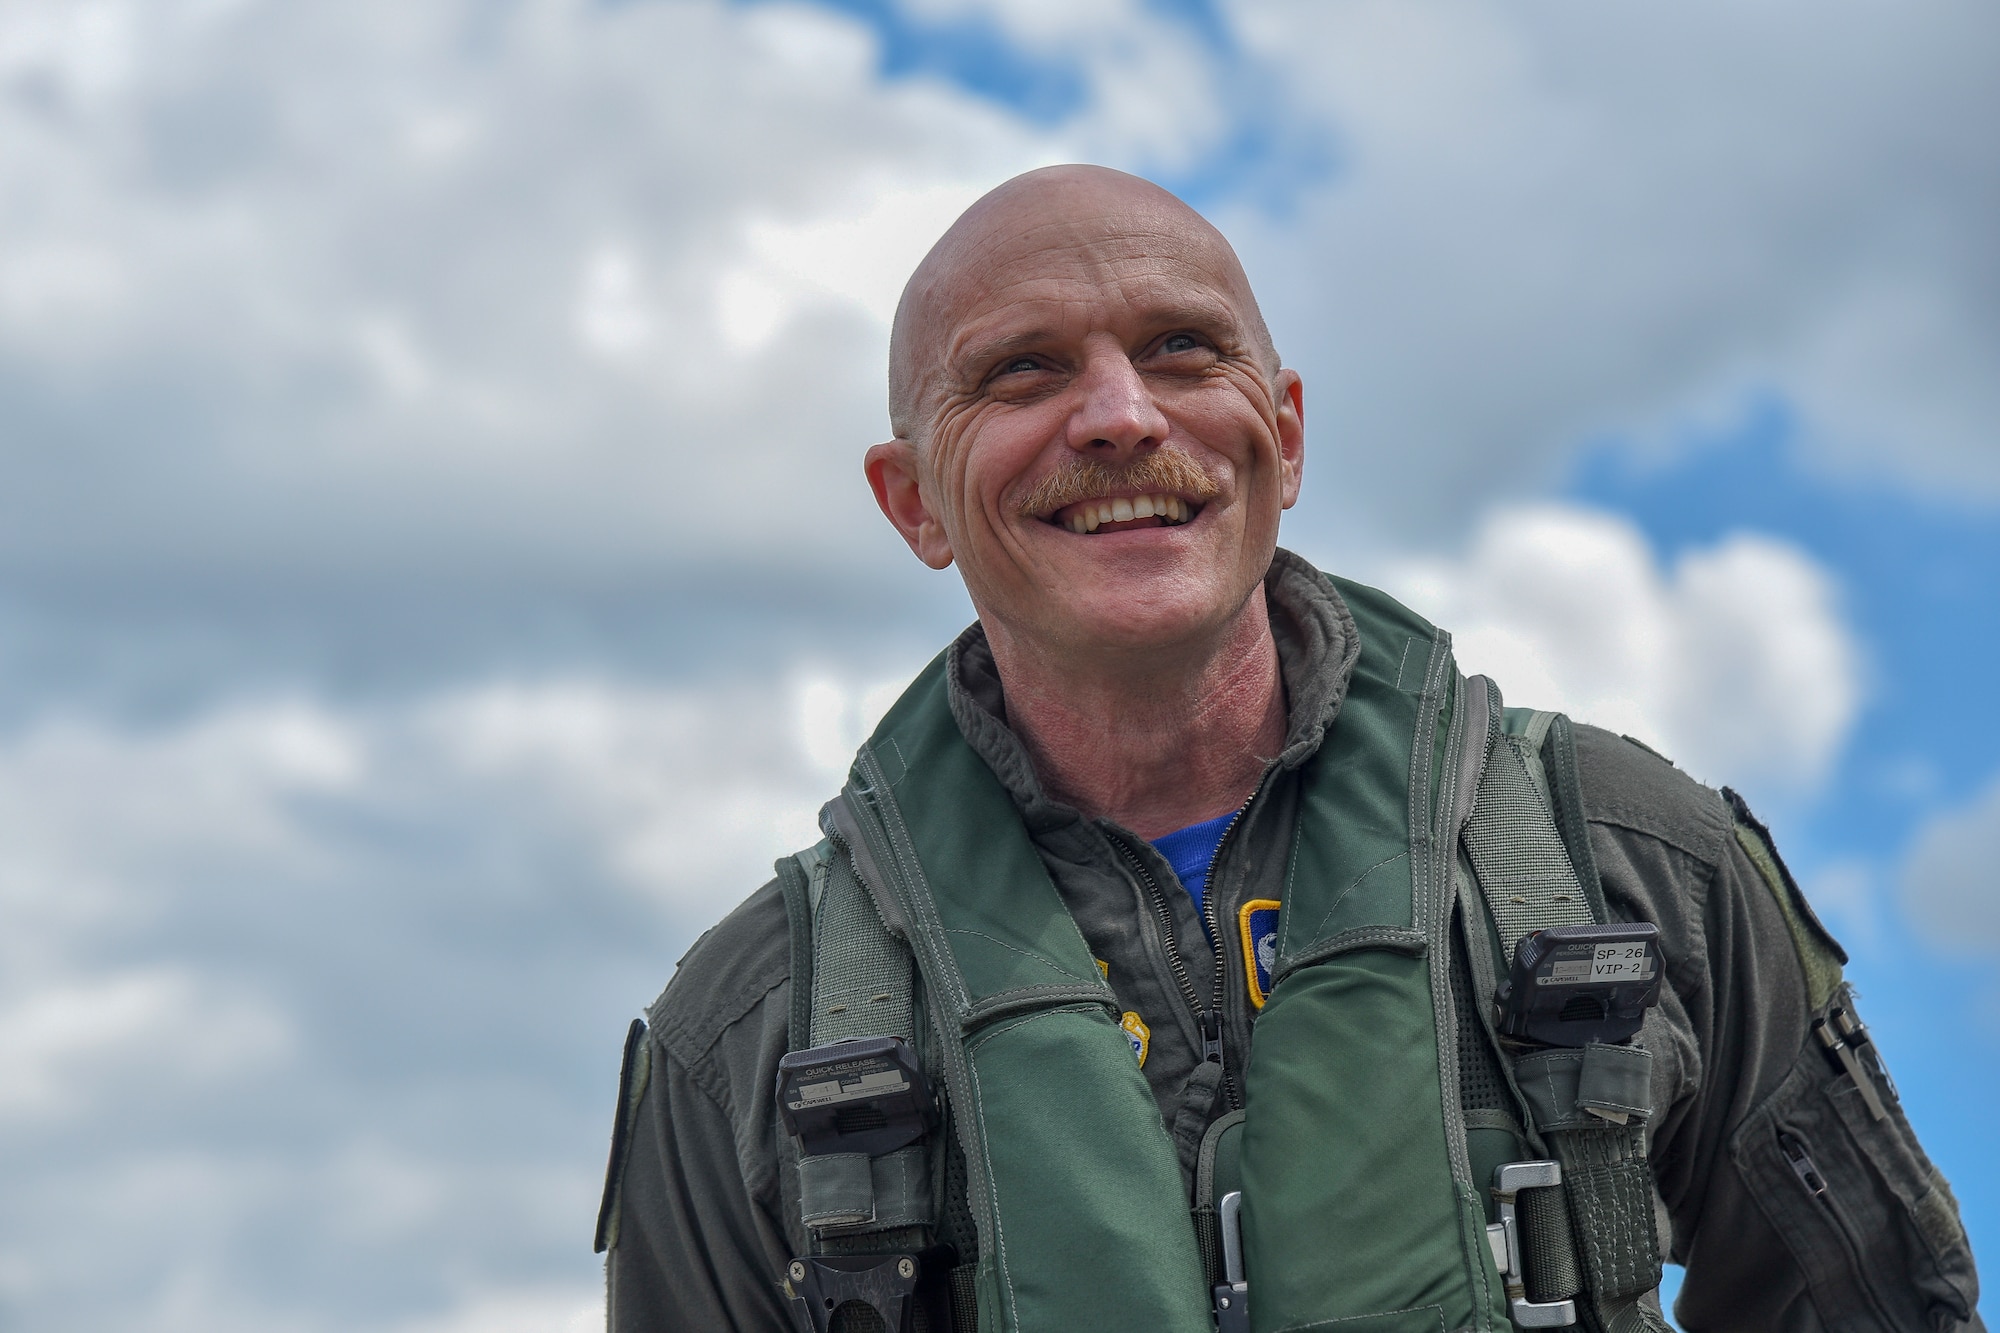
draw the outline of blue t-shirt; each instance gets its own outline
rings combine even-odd
[[[1224,834],[1238,812],[1233,812],[1188,826],[1151,841],[1167,860],[1181,883],[1193,900],[1197,915],[1208,929],[1204,907],[1207,882],[1214,858]]]

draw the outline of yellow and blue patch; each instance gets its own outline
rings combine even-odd
[[[1277,936],[1281,903],[1275,900],[1254,899],[1244,903],[1239,912],[1239,931],[1242,945],[1249,996],[1254,1007],[1261,1009],[1265,1004],[1271,984],[1271,975],[1276,960]]]
[[[1120,1026],[1127,1036],[1139,1065],[1142,1069],[1150,1049],[1150,1029],[1136,1012],[1127,1011],[1122,1014]]]

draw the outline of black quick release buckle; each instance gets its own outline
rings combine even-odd
[[[861,1256],[811,1256],[792,1259],[787,1267],[784,1290],[799,1333],[829,1333],[837,1313],[845,1306],[859,1304],[874,1312],[886,1333],[908,1333],[913,1326],[918,1284],[925,1268],[919,1256],[903,1253]]]
[[[897,1037],[863,1037],[785,1054],[779,1062],[776,1099],[786,1131],[797,1139],[801,1154],[808,1156],[851,1153],[875,1157],[900,1149],[920,1138],[929,1128],[935,1111],[928,1084],[910,1047]]]
[[[1499,1028],[1503,1036],[1561,1047],[1582,1047],[1592,1043],[1615,1044],[1627,1041],[1641,1029],[1646,1011],[1658,1002],[1663,984],[1657,928],[1649,922],[1556,926],[1524,935],[1516,950],[1510,977],[1499,987],[1495,1000],[1501,1012]]]

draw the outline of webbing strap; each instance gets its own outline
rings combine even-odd
[[[872,897],[856,875],[850,857],[835,852],[813,867],[811,1004],[808,1025],[809,1045],[818,1046],[862,1036],[914,1037],[914,961],[908,947],[889,932]],[[810,1227],[816,1254],[865,1254],[925,1247],[934,1211],[930,1187],[931,1145],[924,1140],[870,1162],[815,1158],[815,1170],[801,1170],[802,1205],[809,1222],[821,1210],[850,1213],[846,1197],[855,1190],[872,1196],[878,1222],[856,1226]],[[845,1314],[835,1322],[841,1329],[862,1332]]]
[[[1665,1333],[1666,1326],[1646,1296],[1659,1285],[1661,1273],[1652,1205],[1652,1179],[1647,1159],[1643,1115],[1627,1124],[1578,1125],[1566,1116],[1565,1127],[1537,1126],[1564,1171],[1561,1191],[1534,1191],[1527,1197],[1537,1205],[1527,1220],[1531,1298],[1540,1301],[1587,1294],[1598,1326],[1610,1333]],[[1509,964],[1520,940],[1533,931],[1561,925],[1588,924],[1597,919],[1593,899],[1585,893],[1555,819],[1556,800],[1541,755],[1557,714],[1529,714],[1517,735],[1503,731],[1500,691],[1482,676],[1468,683],[1488,692],[1489,747],[1474,807],[1464,824],[1462,842],[1501,948]]]
[[[1637,1124],[1613,1128],[1558,1131],[1550,1136],[1564,1170],[1564,1186],[1585,1262],[1585,1284],[1601,1305],[1630,1301],[1657,1287],[1661,1274],[1652,1203],[1652,1180],[1646,1157],[1643,1127]]]

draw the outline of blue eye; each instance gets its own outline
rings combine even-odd
[[[1194,350],[1200,346],[1198,341],[1192,334],[1178,333],[1168,337],[1161,345],[1162,352],[1172,354]]]
[[[1031,372],[1040,369],[1040,363],[1032,357],[1021,357],[1010,361],[1004,365],[1002,373],[1007,374]]]

